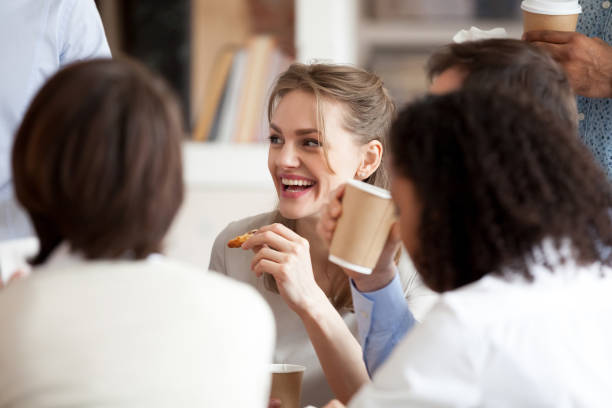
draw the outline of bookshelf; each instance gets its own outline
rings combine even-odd
[[[519,38],[522,34],[522,27],[518,12],[519,3],[512,0],[499,0],[494,3],[486,0],[413,0],[409,1],[387,0],[360,0],[358,39],[359,47],[358,64],[376,73],[382,78],[399,107],[427,90],[427,80],[424,68],[429,55],[436,49],[452,41],[452,37],[460,30],[475,26],[485,30],[500,27],[505,28],[511,38]]]
[[[268,32],[279,37],[283,49],[290,53],[294,52],[300,62],[310,62],[314,59],[343,63],[357,64],[373,70],[382,76],[396,98],[402,103],[412,95],[422,92],[426,87],[423,69],[424,61],[433,49],[448,42],[457,30],[475,25],[481,28],[505,27],[514,38],[521,35],[520,21],[510,19],[486,19],[471,17],[469,12],[458,12],[453,17],[439,18],[407,18],[400,15],[410,8],[417,9],[419,1],[429,7],[436,2],[447,4],[449,0],[417,0],[402,2],[395,0],[262,0],[186,0],[190,8],[188,27],[190,35],[189,48],[189,119],[194,131],[211,94],[219,94],[223,90],[210,88],[215,84],[211,78],[221,55],[230,48],[237,49],[248,44],[253,33]],[[258,185],[267,182],[268,175],[258,170],[243,176],[234,174],[235,162],[265,162],[265,147],[259,144],[209,143],[202,146],[192,142],[185,142],[186,174],[190,180],[211,185],[221,178],[233,186]],[[132,0],[97,0],[114,55],[123,54],[125,43],[123,39],[126,10],[138,3]],[[481,0],[450,0],[456,6],[470,4],[487,3]],[[250,112],[250,118],[262,116],[262,112]],[[262,88],[255,91],[262,100]],[[293,51],[287,41],[295,44]]]

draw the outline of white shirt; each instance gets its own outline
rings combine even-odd
[[[13,283],[0,292],[0,407],[26,408],[77,407],[245,407],[267,407],[270,381],[269,367],[274,346],[274,326],[272,313],[261,297],[251,288],[216,274],[198,270],[160,256],[153,256],[145,261],[86,261],[69,254],[62,247],[44,266],[35,268],[30,277]]]
[[[99,57],[110,57],[110,52],[99,15],[93,0],[1,0],[0,5],[0,106],[0,240],[20,237],[31,234],[29,225],[24,214],[15,203],[11,179],[11,164],[10,157],[15,133],[31,100],[47,78],[64,65],[78,60]]]
[[[557,266],[553,274],[542,266],[532,265],[535,281],[529,282],[521,278],[510,281],[490,275],[470,285],[444,294],[423,321],[407,335],[376,374],[372,383],[362,389],[349,404],[350,408],[392,407],[609,407],[612,399],[612,272],[606,268],[606,277],[600,277],[600,266],[578,267],[571,262],[563,266]]]

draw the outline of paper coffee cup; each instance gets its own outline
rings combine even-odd
[[[347,183],[342,203],[342,214],[338,221],[330,248],[329,261],[347,269],[366,274],[370,274],[376,264],[385,244],[391,227],[395,220],[395,209],[389,191],[380,188],[357,180],[351,180]]]
[[[579,14],[583,11],[578,0],[524,0],[521,5],[523,13],[523,23],[525,32],[537,30],[575,31]]]
[[[300,408],[301,391],[303,374],[306,368],[300,365],[286,364],[272,364],[270,368],[272,374],[272,378],[270,394],[270,398],[280,399],[282,408]]]

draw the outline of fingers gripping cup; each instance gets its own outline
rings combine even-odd
[[[300,408],[302,379],[305,367],[300,365],[284,364],[271,364],[272,382],[270,394],[270,398],[272,398],[280,400],[282,408]]]
[[[524,0],[521,5],[523,15],[524,31],[543,30],[568,31],[575,31],[577,23],[578,17],[582,10],[578,0]]]
[[[347,269],[366,274],[370,274],[376,264],[385,244],[391,227],[395,220],[395,210],[389,191],[357,180],[351,180],[347,183],[342,204],[342,214],[338,221],[334,235],[331,242],[329,260],[334,263]]]

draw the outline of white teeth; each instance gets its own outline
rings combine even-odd
[[[310,186],[314,184],[314,182],[313,181],[303,180],[299,180],[283,178],[281,180],[282,184],[290,186]]]

